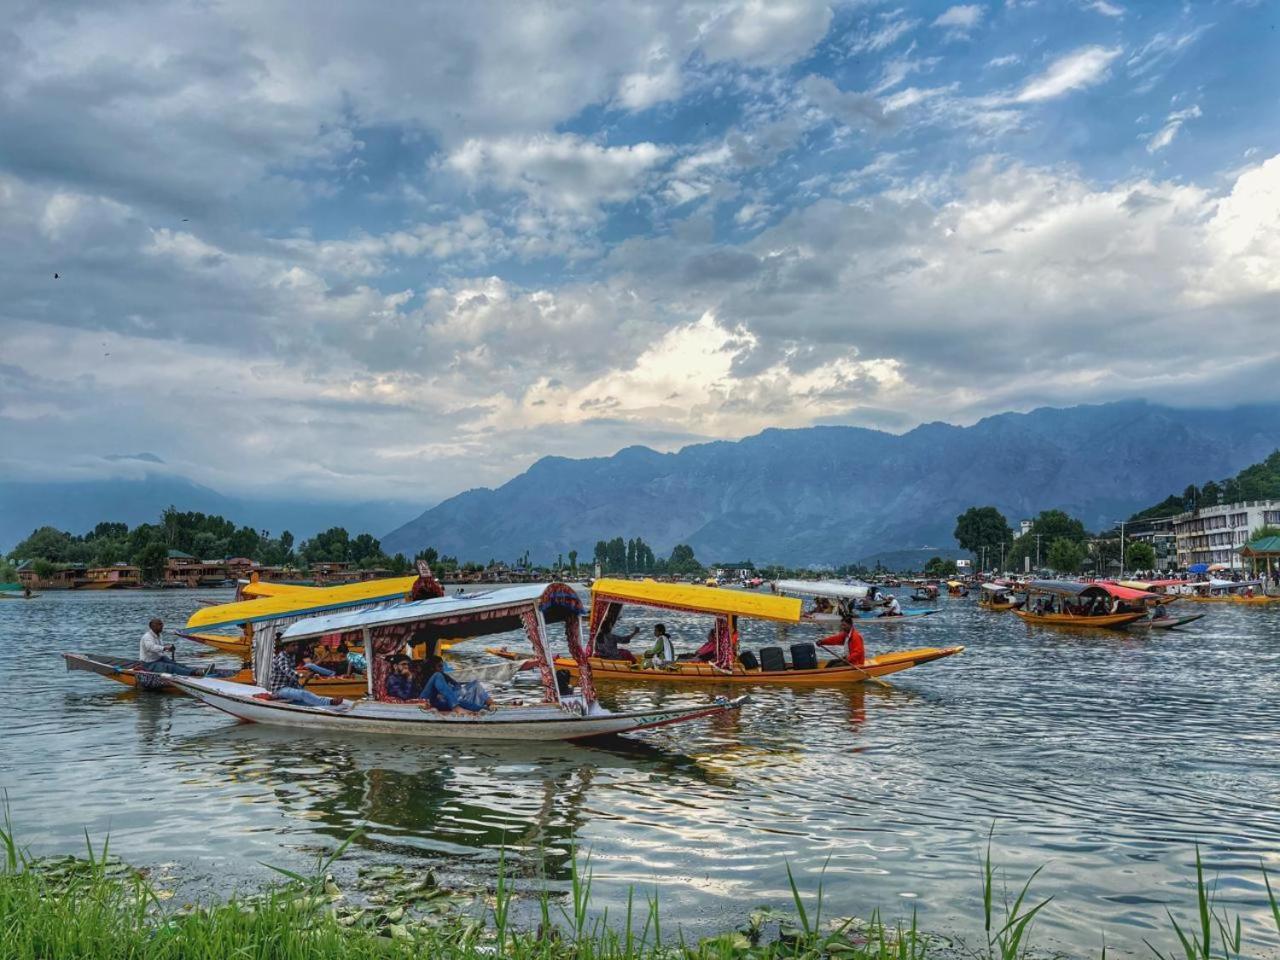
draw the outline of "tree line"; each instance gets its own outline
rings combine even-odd
[[[686,544],[677,544],[667,559],[658,558],[649,544],[639,537],[627,539],[616,537],[610,540],[598,540],[595,546],[593,558],[603,574],[695,575],[705,574],[705,567],[697,560],[692,548]],[[571,551],[570,556],[576,568],[576,553]]]
[[[1060,510],[1044,510],[1032,520],[1026,532],[1016,536],[1003,515],[993,506],[971,507],[958,517],[953,535],[960,547],[976,555],[984,569],[1023,570],[1029,557],[1033,569],[1047,568],[1066,574],[1079,573],[1091,559],[1095,569],[1104,570],[1113,560],[1120,561],[1121,547],[1119,535],[1116,531],[1095,535],[1089,532],[1081,521]],[[1147,542],[1128,542],[1124,549],[1124,566],[1130,569],[1153,569],[1156,562],[1155,550]]]

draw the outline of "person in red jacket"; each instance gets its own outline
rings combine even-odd
[[[818,641],[818,645],[826,647],[835,647],[846,646],[845,658],[852,665],[862,665],[865,661],[865,647],[863,637],[854,625],[853,619],[845,617],[841,622],[841,630]]]

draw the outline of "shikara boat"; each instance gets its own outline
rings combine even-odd
[[[1193,593],[1183,595],[1183,599],[1191,602],[1204,603],[1227,603],[1254,606],[1263,606],[1273,603],[1280,603],[1280,597],[1267,596],[1262,592],[1263,586],[1262,581],[1258,580],[1240,582],[1223,580],[1211,580],[1206,583],[1191,584]]]
[[[352,645],[362,644],[370,654],[368,697],[343,708],[301,706],[273,699],[265,688],[198,678],[174,677],[170,681],[199,699],[242,720],[331,733],[384,734],[424,738],[529,741],[572,740],[629,732],[708,717],[739,709],[743,701],[720,698],[700,705],[613,713],[597,703],[589,659],[580,642],[582,604],[573,589],[561,582],[493,589],[361,611],[330,614],[301,620],[284,631],[281,642],[290,643],[337,634]],[[542,679],[542,702],[502,704],[486,711],[442,713],[421,702],[399,702],[387,695],[388,657],[400,654],[410,639],[481,637],[524,629]],[[548,638],[549,624],[563,624],[566,642],[578,673],[580,692],[564,693],[556,679]]]
[[[951,580],[946,583],[948,597],[968,597],[968,589],[964,583],[959,581]]]
[[[857,620],[859,628],[876,625],[902,625],[921,622],[921,618],[937,613],[937,609],[917,610],[905,610],[899,615],[888,615],[883,612],[883,606],[889,599],[877,586],[859,582],[787,580],[780,580],[773,584],[774,592],[781,596],[795,597],[812,602],[814,606],[801,612],[802,622],[834,627],[839,625],[844,616],[850,616]],[[879,611],[861,609],[864,604],[882,607]]]
[[[169,681],[169,675],[143,670],[141,661],[95,654],[63,653],[67,671],[84,671],[94,673],[127,686],[145,690],[159,690],[167,692],[182,692]],[[358,697],[364,695],[368,684],[364,676],[335,677],[314,677],[304,682],[304,688],[322,697]],[[212,666],[199,676],[244,684],[254,684],[253,670],[247,667],[223,668]]]
[[[1003,612],[1017,608],[1022,603],[1013,596],[1014,588],[1006,585],[991,583],[982,584],[980,589],[979,606],[984,609],[996,612]]]
[[[1199,613],[1175,617],[1171,616],[1158,618],[1150,617],[1145,617],[1130,624],[1128,629],[1161,629],[1168,630],[1183,626],[1203,618],[1205,614]]]
[[[62,653],[68,671],[82,671],[94,673],[132,688],[156,691],[178,692],[169,681],[169,675],[143,669],[143,663],[135,659],[121,658],[94,654]],[[220,669],[210,665],[201,675],[213,679],[232,679],[239,671],[232,669]]]
[[[880,654],[856,665],[839,655],[823,662],[814,643],[792,644],[790,663],[782,647],[766,647],[754,652],[739,650],[737,622],[740,617],[775,622],[785,627],[802,624],[802,603],[798,598],[646,581],[603,579],[594,582],[591,589],[590,635],[586,656],[593,677],[600,681],[700,684],[780,684],[792,686],[822,686],[860,683],[963,652],[963,647],[926,648]],[[648,665],[595,656],[596,639],[606,630],[611,630],[625,606],[707,615],[714,618],[716,651],[714,661],[679,660],[663,665]],[[576,677],[580,664],[562,657],[554,665]],[[504,658],[517,659],[524,655],[501,649],[488,651]]]
[[[1153,594],[1107,583],[1085,583],[1073,581],[1033,581],[1027,584],[1028,598],[1026,606],[1012,610],[1018,617],[1031,624],[1063,627],[1122,628],[1145,617],[1146,609],[1140,605],[1161,599]],[[1139,605],[1139,609],[1115,610],[1120,602],[1132,606]]]

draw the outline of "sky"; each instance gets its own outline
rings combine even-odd
[[[602,456],[636,443],[663,450],[780,427],[851,423],[899,432],[933,419],[965,424],[995,412],[1127,398],[1216,406],[1274,398],[1280,360],[1280,10],[1275,3],[1009,0],[965,4],[796,0],[317,4],[308,0],[1,1],[0,55],[0,477],[79,478],[168,468],[230,494],[432,502],[470,487],[499,485],[543,455]]]

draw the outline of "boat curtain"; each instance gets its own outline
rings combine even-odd
[[[717,616],[715,623],[715,665],[723,670],[731,671],[736,657],[736,639],[728,616]]]
[[[566,641],[568,648],[579,668],[579,685],[588,708],[596,702],[593,678],[590,666],[588,653],[581,641],[581,618],[576,616],[565,622],[565,629]]]
[[[558,686],[555,679],[552,658],[545,641],[544,624],[537,608],[526,608],[520,616],[538,664],[545,702],[560,703]]]
[[[611,631],[616,624],[622,609],[622,602],[598,594],[593,600],[590,619],[590,633],[585,651],[587,656],[595,656],[596,642],[602,632]]]

